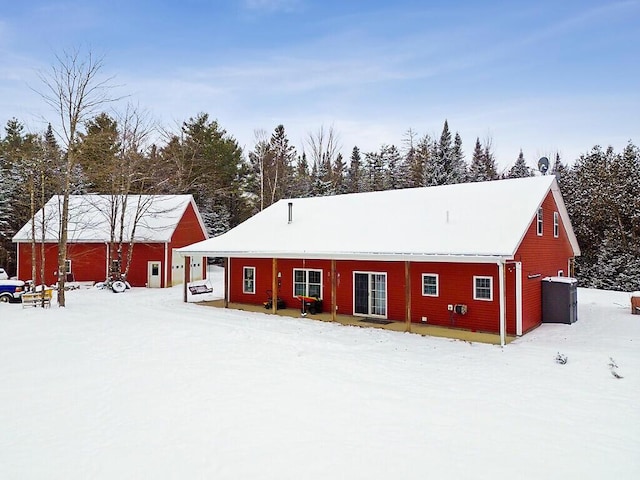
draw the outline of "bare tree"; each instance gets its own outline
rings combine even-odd
[[[97,58],[90,52],[82,56],[78,49],[58,55],[49,72],[39,72],[39,77],[44,87],[42,91],[37,92],[56,113],[59,121],[57,132],[61,139],[62,145],[66,152],[66,160],[63,166],[62,200],[58,246],[58,306],[65,307],[66,260],[68,236],[69,208],[69,198],[72,188],[72,179],[78,163],[78,158],[76,146],[79,130],[83,122],[92,115],[104,104],[117,100],[110,96],[112,77],[100,79],[103,62],[102,58]]]
[[[260,211],[264,210],[265,188],[265,169],[270,153],[269,137],[267,133],[264,129],[256,129],[254,132],[255,144],[254,151],[249,153],[249,158],[259,178],[259,182]]]
[[[307,139],[307,143],[310,149],[310,157],[312,165],[319,165],[323,162],[327,162],[331,166],[340,152],[341,146],[339,136],[332,126],[325,130],[324,126],[322,126],[314,133],[309,133]]]

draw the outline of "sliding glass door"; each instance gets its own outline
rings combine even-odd
[[[386,273],[362,272],[354,272],[354,314],[359,315],[369,315],[373,316],[386,317],[387,313],[386,308],[387,301],[386,282]]]

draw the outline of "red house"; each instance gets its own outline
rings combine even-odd
[[[92,195],[76,195],[69,198],[70,217],[68,226],[67,269],[68,280],[82,282],[104,281],[109,273],[109,253],[113,229],[118,239],[122,227],[123,243],[120,255],[123,268],[127,257],[129,245],[133,245],[131,265],[127,279],[132,286],[164,287],[182,283],[184,279],[184,260],[173,253],[176,249],[208,238],[201,216],[191,195],[132,195],[126,196]],[[59,225],[62,197],[54,196],[47,203],[30,221],[19,230],[13,239],[17,246],[18,279],[32,279],[32,237],[36,238],[36,268],[40,271],[41,248],[45,250],[45,284],[54,284],[57,280],[57,264]],[[191,280],[202,279],[207,263],[193,256]],[[118,256],[111,247],[111,260]],[[126,207],[122,216],[122,205],[126,199]],[[44,243],[41,241],[44,229]]]
[[[267,290],[275,291],[289,305],[300,305],[296,295],[316,296],[323,300],[323,310],[328,312],[405,321],[409,329],[413,322],[500,333],[504,342],[505,334],[521,335],[541,323],[541,280],[548,276],[572,276],[574,258],[581,254],[554,175],[528,178],[311,198],[281,200],[225,234],[179,249],[180,255],[227,257],[227,301],[260,304],[265,300]]]

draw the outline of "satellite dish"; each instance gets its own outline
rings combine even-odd
[[[546,157],[541,157],[538,162],[538,168],[540,172],[544,175],[546,174],[549,168],[549,159]]]

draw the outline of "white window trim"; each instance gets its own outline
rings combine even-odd
[[[539,236],[543,236],[543,225],[544,227],[543,218],[543,209],[544,208],[540,207],[537,212],[536,221],[537,235]]]
[[[68,259],[65,259],[65,274],[68,274],[72,273],[72,260]],[[67,266],[68,264],[68,268],[67,270]]]
[[[323,289],[324,285],[323,284],[324,280],[323,275],[323,269],[303,268],[293,268],[293,289],[292,293],[295,298],[297,296],[295,288],[297,283],[295,277],[297,271],[302,271],[306,272],[305,279],[305,285],[306,297],[309,293],[309,272],[318,272],[320,275],[320,298],[322,298]]]
[[[562,270],[558,270],[557,275],[559,277],[564,277],[564,271]]]
[[[485,301],[493,301],[493,276],[473,276],[473,296],[474,300]],[[482,298],[478,297],[477,292],[477,279],[488,279],[490,283],[489,288],[489,292],[490,298]]]
[[[429,273],[423,273],[422,276],[422,296],[433,297],[438,297],[439,295],[439,274]],[[425,293],[425,277],[435,277],[435,288],[436,292],[435,294],[431,294]]]
[[[242,288],[243,294],[255,294],[256,292],[256,269],[255,267],[247,266],[243,266]],[[246,289],[246,279],[247,281],[246,273],[249,269],[253,272],[252,279],[252,287],[253,287],[252,291]]]
[[[554,238],[558,238],[559,236],[559,214],[558,212],[554,212]]]

